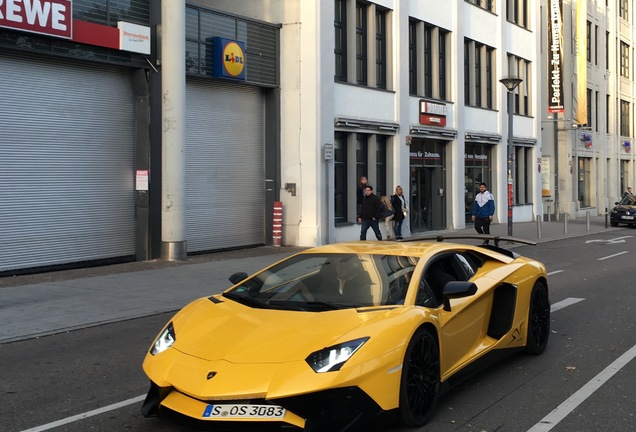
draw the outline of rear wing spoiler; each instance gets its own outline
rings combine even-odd
[[[518,243],[529,245],[536,246],[537,242],[525,239],[514,237],[476,234],[472,235],[468,234],[459,234],[455,235],[439,235],[416,237],[412,237],[400,240],[397,242],[433,241],[442,242],[448,240],[461,240],[474,239],[482,241],[488,240],[493,242],[495,247],[499,249],[499,243],[503,241],[505,242]]]

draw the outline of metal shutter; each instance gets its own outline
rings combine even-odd
[[[134,151],[135,128],[132,83],[127,70],[65,60],[0,53],[0,80],[2,87],[0,98],[0,240],[0,271],[29,268],[131,255],[135,252]]]
[[[261,90],[255,87],[188,78],[187,87],[186,205],[186,235],[188,251],[193,252],[261,244],[265,243],[264,128],[264,98]]]

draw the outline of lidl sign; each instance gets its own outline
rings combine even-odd
[[[215,37],[213,41],[214,49],[214,60],[213,77],[236,79],[241,80],[245,80],[246,70],[245,49],[245,43],[229,39],[219,37]]]

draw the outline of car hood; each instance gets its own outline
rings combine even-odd
[[[209,361],[224,360],[234,364],[242,364],[255,363],[254,359],[258,359],[258,363],[274,363],[303,360],[311,353],[319,349],[349,340],[348,333],[365,323],[377,320],[379,315],[385,315],[388,311],[371,309],[372,313],[360,313],[355,309],[349,309],[320,312],[303,312],[295,311],[251,308],[226,299],[219,303],[215,303],[207,299],[201,299],[185,307],[173,320],[176,336],[174,348],[183,353]]]
[[[636,206],[628,205],[616,205],[613,209],[613,211],[617,212],[621,212],[632,211],[636,210]]]

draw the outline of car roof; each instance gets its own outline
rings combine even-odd
[[[466,249],[474,249],[474,246],[456,243],[428,241],[400,242],[372,241],[357,241],[324,245],[315,247],[302,252],[302,254],[327,253],[346,253],[363,254],[407,256],[422,256],[428,254],[447,250]]]

